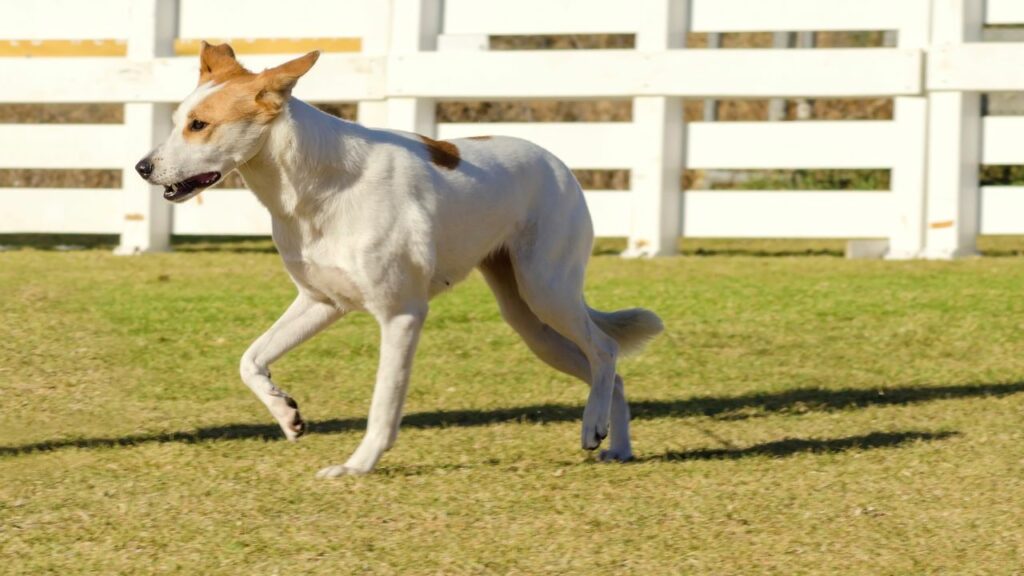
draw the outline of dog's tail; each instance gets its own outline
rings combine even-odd
[[[618,343],[620,354],[624,356],[637,352],[648,342],[664,330],[663,321],[653,312],[642,308],[633,308],[611,312],[605,312],[589,309],[590,317],[598,327]]]

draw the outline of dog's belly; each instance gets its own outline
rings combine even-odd
[[[321,301],[332,302],[346,310],[363,310],[365,302],[364,295],[360,288],[353,282],[349,274],[339,267],[318,265],[303,261],[285,260],[284,264],[288,272],[294,281],[301,289],[314,298]]]

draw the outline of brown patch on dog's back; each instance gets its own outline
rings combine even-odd
[[[480,141],[489,140],[493,138],[493,137],[488,135],[485,135],[481,136],[472,136],[468,138],[471,140],[476,140]]]
[[[419,135],[420,138],[426,146],[430,156],[431,162],[438,166],[449,170],[453,170],[457,167],[461,160],[458,148],[455,144],[447,141],[439,141],[425,136]]]

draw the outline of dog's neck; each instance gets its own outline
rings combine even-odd
[[[363,126],[336,118],[296,98],[290,98],[279,115],[271,122],[259,151],[248,161],[240,165],[238,169],[247,185],[275,218],[293,218],[306,206],[314,206],[322,196],[337,191],[358,178],[365,139]]]

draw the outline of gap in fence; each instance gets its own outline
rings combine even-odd
[[[983,165],[981,168],[981,186],[1024,186],[1024,165]]]
[[[124,104],[38,104],[16,103],[0,105],[0,124],[124,124]]]
[[[489,35],[489,49],[498,51],[509,50],[578,50],[635,49],[635,34],[576,34],[546,35]],[[887,31],[822,31],[813,33],[813,48],[869,48],[884,47],[896,38],[895,34],[888,35],[892,40],[887,40]],[[780,48],[777,44],[774,31],[717,33],[719,44],[714,48],[723,49],[749,49]],[[711,35],[707,33],[691,33],[687,35],[687,48],[709,48]]]
[[[122,188],[122,171],[113,169],[0,169],[0,188],[69,188],[92,189]]]
[[[685,170],[681,184],[682,190],[730,190],[763,191],[886,191],[891,189],[891,169],[844,169],[822,170],[787,169],[789,170]]]

